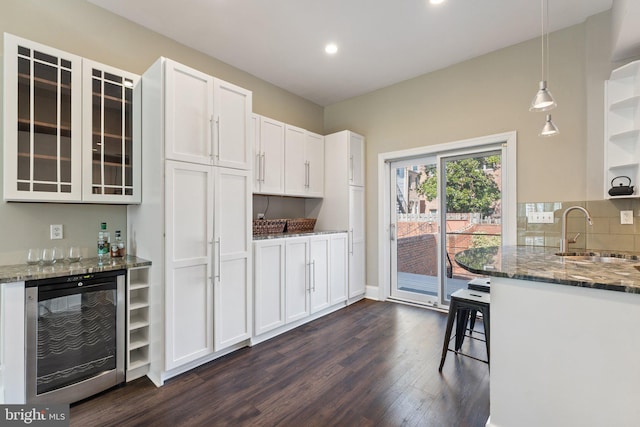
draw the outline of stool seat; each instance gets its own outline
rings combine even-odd
[[[484,277],[480,278],[476,278],[468,282],[467,288],[471,290],[475,290],[477,291],[489,293],[490,291],[490,285],[491,281],[490,278]]]
[[[439,371],[441,371],[448,351],[452,351],[458,354],[488,363],[490,359],[490,294],[469,289],[460,289],[451,294],[451,303],[450,305]],[[487,354],[487,360],[482,360],[459,352],[466,332],[467,322],[472,311],[478,311],[482,313],[485,332],[485,342]],[[455,342],[454,350],[449,349],[454,320],[456,324]]]

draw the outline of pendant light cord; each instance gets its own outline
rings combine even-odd
[[[544,10],[544,1],[546,0],[541,0],[541,80],[544,81],[545,79],[545,36],[544,15],[545,17]]]
[[[546,56],[545,60],[546,68],[546,79],[548,82],[549,78],[549,13],[548,0],[542,0],[544,1],[546,6],[545,10],[546,10],[545,14],[546,30],[545,32],[546,36]]]

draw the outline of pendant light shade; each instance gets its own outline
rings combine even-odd
[[[552,95],[548,89],[546,85],[546,81],[542,80],[539,84],[539,89],[532,101],[529,111],[535,112],[546,111],[555,108],[557,104],[556,103]]]
[[[542,136],[551,136],[555,135],[559,133],[559,129],[557,127],[553,122],[551,116],[551,114],[547,114],[546,117],[546,121],[539,135]]]
[[[556,103],[547,87],[547,81],[549,73],[549,56],[548,7],[548,0],[541,0],[541,79],[539,83],[539,89],[534,98],[531,104],[530,111],[546,111],[556,107]]]

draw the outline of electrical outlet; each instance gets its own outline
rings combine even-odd
[[[623,224],[628,224],[632,225],[634,223],[633,216],[633,210],[622,210],[624,211],[620,211],[620,223]]]
[[[527,219],[528,223],[554,223],[554,212],[532,212],[527,214]]]
[[[263,213],[258,213],[257,215],[257,219],[259,220],[263,220],[265,218],[265,214]]]
[[[50,225],[50,239],[52,240],[63,239],[63,225],[60,224],[56,225],[52,225],[54,224]]]

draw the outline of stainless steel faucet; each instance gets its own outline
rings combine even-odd
[[[577,234],[574,238],[570,239],[567,238],[567,227],[566,225],[567,221],[568,213],[573,210],[578,210],[582,211],[585,215],[587,222],[588,220],[589,225],[593,225],[590,214],[588,210],[580,206],[571,206],[565,210],[562,216],[562,226],[561,231],[562,237],[560,241],[560,252],[563,253],[567,251],[569,243],[575,243],[580,233]]]

